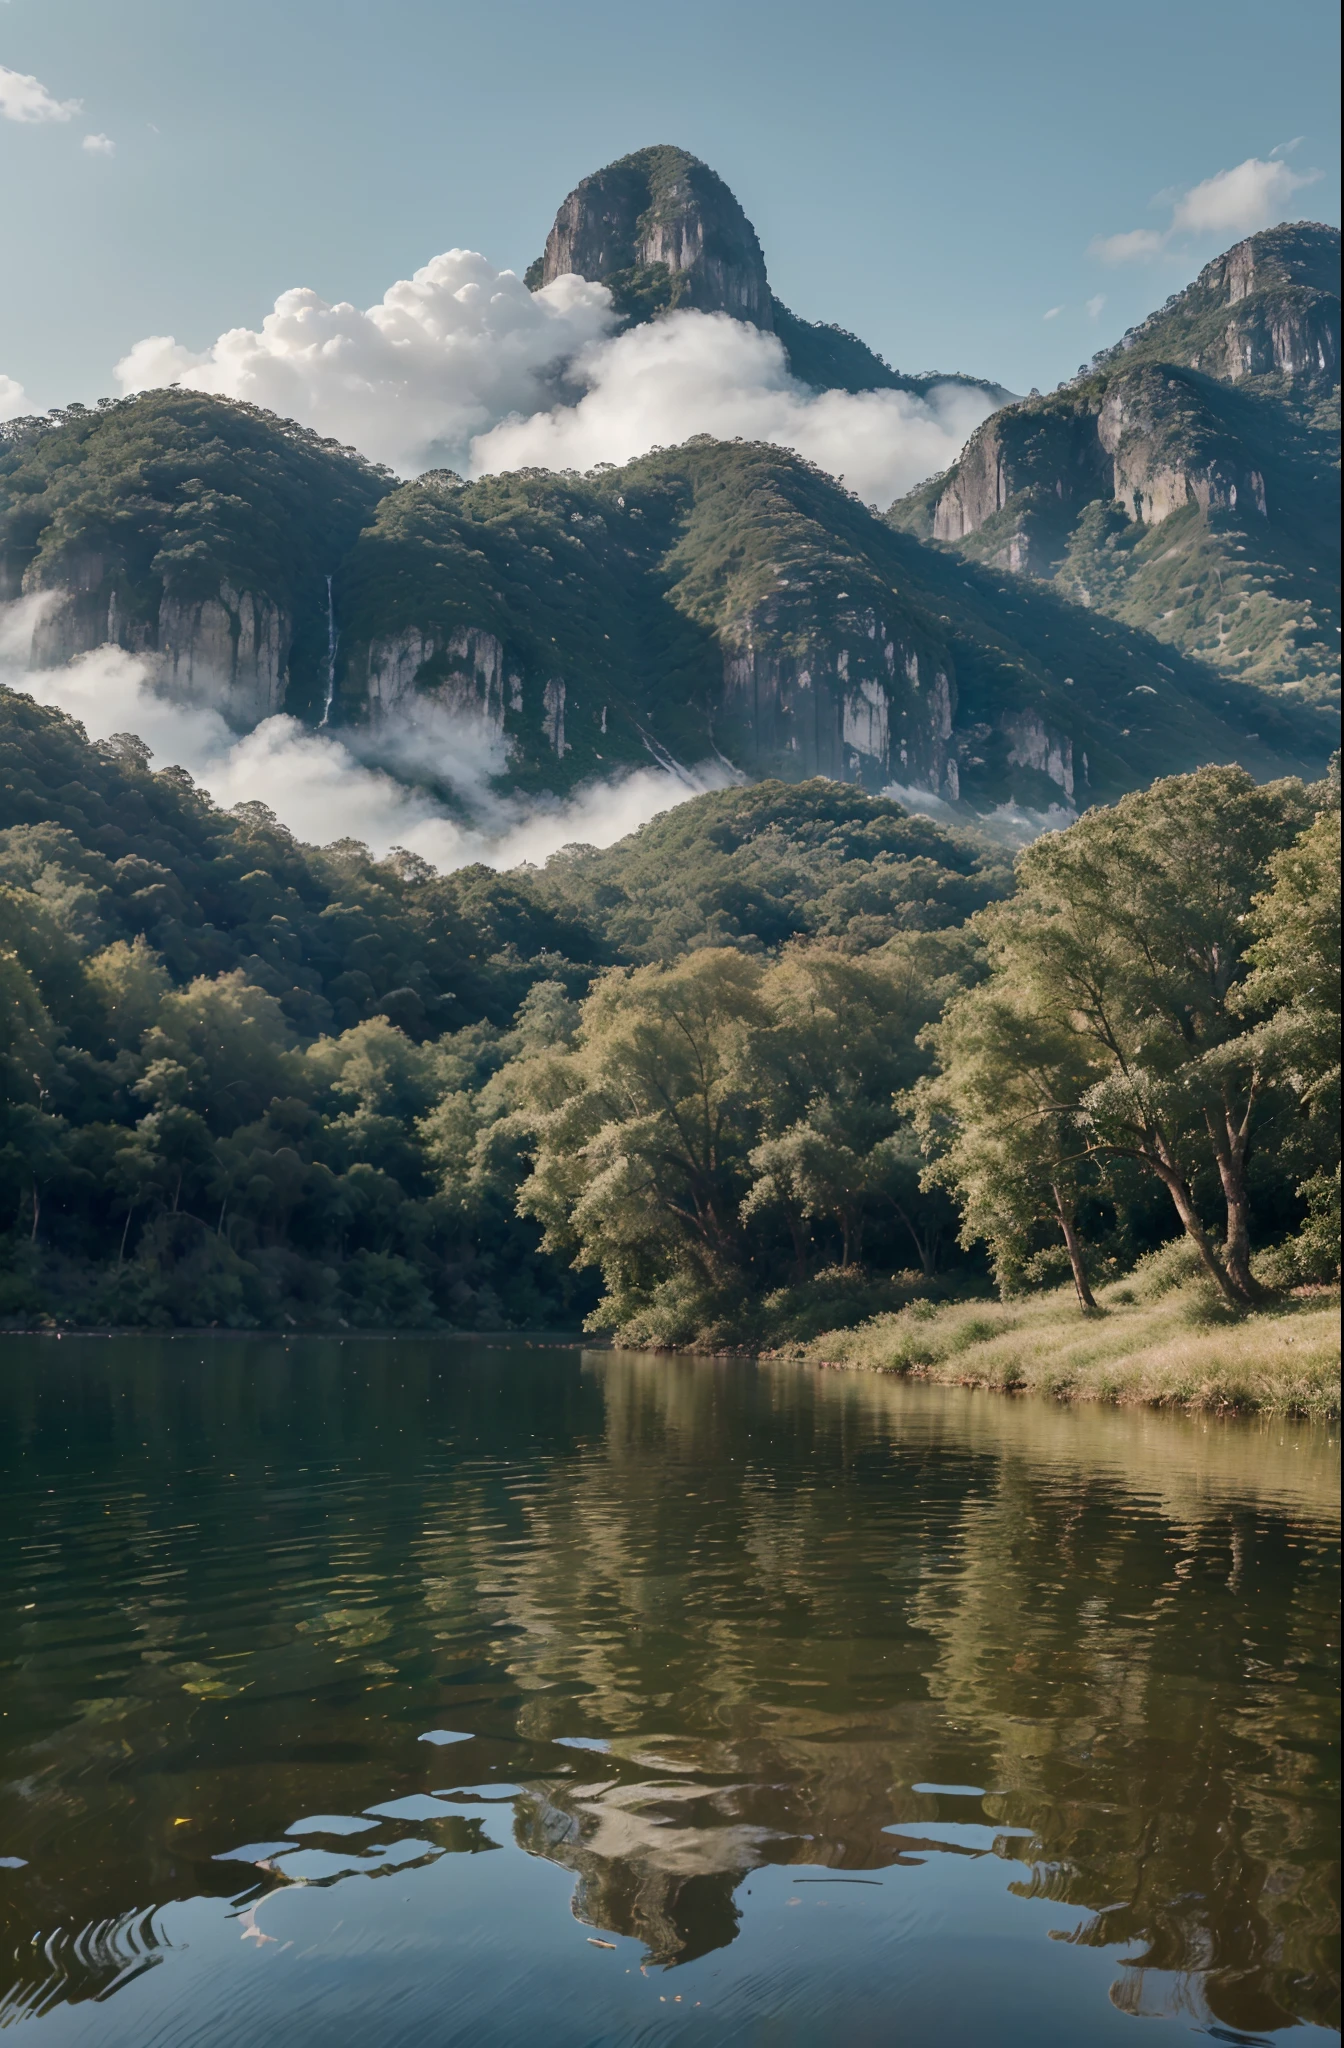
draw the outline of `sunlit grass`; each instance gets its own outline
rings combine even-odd
[[[1137,1290],[1124,1282],[1101,1291],[1101,1313],[1083,1316],[1071,1289],[1005,1303],[982,1301],[933,1307],[922,1303],[813,1340],[802,1354],[811,1362],[1001,1390],[1043,1393],[1062,1399],[1089,1399],[1223,1411],[1234,1410],[1330,1419],[1340,1413],[1340,1329],[1338,1293],[1288,1299],[1242,1319],[1225,1318],[1200,1281],[1187,1281],[1153,1300],[1136,1299]]]

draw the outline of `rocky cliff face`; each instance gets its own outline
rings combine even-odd
[[[749,776],[828,777],[872,790],[906,791],[980,815],[1008,803],[1041,812],[1080,807],[1205,760],[1242,759],[1255,773],[1320,772],[1331,742],[1327,722],[1297,703],[1278,704],[1088,612],[1129,534],[1152,535],[1164,576],[1184,582],[1191,518],[1272,525],[1284,493],[1276,472],[1256,500],[1253,468],[1231,463],[1241,414],[1221,419],[1217,466],[1180,391],[1221,389],[1235,411],[1244,397],[1185,371],[1185,384],[1149,367],[1112,388],[1130,396],[1107,407],[1074,392],[1068,413],[1039,422],[1028,407],[1003,416],[965,465],[964,522],[989,513],[969,542],[999,545],[1007,521],[1033,545],[1048,515],[1064,520],[1078,604],[899,532],[785,449],[704,438],[585,476],[531,470],[465,484],[441,472],[384,493],[370,517],[353,497],[342,533],[320,525],[335,494],[369,485],[355,460],[301,449],[315,473],[285,491],[286,528],[263,495],[284,457],[275,426],[238,409],[261,440],[256,469],[204,507],[197,474],[239,422],[225,402],[154,393],[77,436],[63,472],[64,428],[37,433],[27,467],[0,468],[0,547],[43,603],[32,658],[53,664],[109,642],[154,660],[166,685],[246,726],[282,707],[317,722],[332,675],[331,724],[380,729],[401,774],[451,786],[459,750],[503,787],[555,793],[641,766],[723,760]],[[182,478],[178,498],[133,499],[151,427]],[[1092,534],[1088,463],[1130,494]],[[144,522],[131,547],[107,508],[131,501]],[[1072,496],[1023,480],[1053,466]],[[1180,453],[1168,477],[1147,457],[1153,448]],[[1178,474],[1195,499],[1171,508]],[[67,543],[77,511],[85,545]],[[63,495],[42,496],[54,471]]]
[[[1098,499],[1116,503],[1136,522],[1152,527],[1187,507],[1265,519],[1268,515],[1265,476],[1231,424],[1207,402],[1199,384],[1185,375],[1170,376],[1158,365],[1140,365],[1099,381],[1085,392],[1009,407],[979,428],[932,502],[932,538],[956,544],[1000,521],[986,558],[999,566],[1047,576],[1065,551],[1071,525],[1085,506]]]
[[[506,667],[503,645],[494,633],[475,627],[459,627],[436,640],[434,633],[413,626],[371,641],[365,659],[368,715],[375,728],[400,715],[413,717],[423,705],[433,705],[470,725],[478,726],[482,737],[498,742],[504,739],[507,715],[522,712],[521,677]]]
[[[643,149],[585,178],[561,205],[546,243],[539,282],[546,284],[567,273],[618,285],[642,273],[664,273],[663,305],[722,312],[769,330],[775,324],[765,262],[754,228],[730,189],[706,164],[673,146]]]
[[[1193,283],[1127,333],[1117,345],[1094,358],[1093,370],[1126,361],[1167,361],[1233,384],[1271,376],[1301,385],[1327,387],[1338,381],[1340,342],[1340,232],[1318,223],[1295,223],[1269,229],[1238,244],[1205,266]]]
[[[891,509],[894,525],[954,546],[991,566],[1058,581],[1071,597],[1155,634],[1236,676],[1329,696],[1336,668],[1338,504],[1327,480],[1338,462],[1337,432],[1330,413],[1339,378],[1338,231],[1305,224],[1252,237],[1206,267],[1194,283],[1058,391],[1004,408],[977,431],[950,472]],[[1184,556],[1180,574],[1166,565]]]
[[[1087,408],[1061,407],[1052,411],[1030,404],[999,412],[975,432],[933,504],[932,537],[954,543],[981,529],[1021,493],[1043,484],[1057,506],[1055,525],[1108,487],[1110,466],[1095,430],[1095,416]],[[1021,533],[1005,535],[1001,564],[1016,568],[1027,567]]]
[[[6,425],[0,432],[0,595],[37,597],[38,620],[28,656],[36,666],[53,666],[107,643],[149,660],[166,689],[216,707],[240,730],[279,710],[320,718],[329,670],[331,578],[392,480],[350,452],[255,407],[173,389]]]
[[[719,725],[724,744],[756,772],[790,779],[819,775],[878,791],[895,782],[955,804],[960,788],[954,727],[957,704],[953,661],[949,650],[915,646],[894,636],[877,613],[864,608],[842,619],[838,632],[813,635],[801,651],[780,649],[779,621],[767,603],[747,623],[738,641],[725,647]]]
[[[529,475],[449,489],[429,480],[394,493],[352,554],[342,580],[344,666],[337,698],[342,721],[420,718],[420,706],[440,705],[496,745],[506,778],[524,787],[563,788],[637,764],[722,760],[753,777],[828,778],[874,791],[897,790],[980,813],[1005,803],[1067,812],[1199,759],[1246,757],[1270,766],[1276,713],[1253,693],[1206,680],[1193,663],[1156,660],[1152,644],[1048,596],[999,588],[999,578],[899,535],[783,450],[701,442],[582,479]],[[1323,762],[1328,745],[1323,723],[1311,757]]]
[[[293,631],[287,615],[267,597],[235,588],[223,578],[216,594],[187,598],[163,588],[149,609],[101,554],[83,553],[30,570],[21,581],[24,595],[44,594],[48,601],[37,614],[28,660],[31,668],[54,668],[102,645],[112,645],[149,660],[165,688],[183,699],[211,704],[241,730],[284,708]]]

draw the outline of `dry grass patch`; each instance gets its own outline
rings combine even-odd
[[[1070,1288],[1019,1303],[972,1302],[936,1308],[923,1303],[817,1339],[799,1354],[811,1362],[1003,1390],[1044,1393],[1063,1399],[1091,1399],[1332,1419],[1340,1413],[1340,1334],[1338,1297],[1292,1299],[1242,1319],[1225,1318],[1200,1281],[1184,1281],[1151,1301],[1135,1298],[1147,1290],[1141,1280],[1104,1290],[1101,1314],[1082,1316]]]

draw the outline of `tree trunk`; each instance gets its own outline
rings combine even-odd
[[[1072,1212],[1064,1203],[1056,1186],[1051,1183],[1051,1193],[1055,1203],[1057,1217],[1068,1253],[1075,1287],[1082,1312],[1097,1312],[1098,1306],[1089,1284],[1083,1259],[1081,1242],[1078,1237]]]
[[[1251,1295],[1241,1291],[1217,1256],[1195,1210],[1188,1186],[1160,1132],[1144,1131],[1144,1142],[1133,1147],[1104,1145],[1096,1148],[1130,1158],[1151,1170],[1167,1189],[1186,1235],[1195,1246],[1204,1267],[1230,1306],[1240,1310],[1250,1305]]]
[[[895,1209],[915,1245],[923,1276],[931,1279],[935,1272],[935,1255],[933,1247],[928,1237],[921,1237],[903,1206],[896,1202]]]
[[[36,1242],[41,1207],[39,1187],[34,1176],[32,1184],[33,1216],[32,1226],[30,1234],[30,1242]]]
[[[1218,1258],[1196,1213],[1187,1187],[1181,1174],[1170,1166],[1155,1165],[1155,1169],[1168,1189],[1187,1236],[1194,1244],[1206,1269],[1230,1304],[1239,1309],[1247,1305],[1249,1297],[1239,1291],[1230,1275]]]
[[[1227,1223],[1223,1262],[1237,1291],[1247,1301],[1257,1301],[1263,1294],[1250,1269],[1249,1208],[1245,1185],[1245,1132],[1237,1133],[1224,1105],[1224,1128],[1214,1114],[1206,1109],[1205,1118],[1218,1166],[1227,1211]]]

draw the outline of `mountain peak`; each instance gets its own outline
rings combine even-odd
[[[607,285],[621,319],[632,325],[676,308],[724,313],[778,336],[793,376],[816,390],[900,390],[923,396],[936,384],[953,384],[984,391],[1001,404],[1012,397],[1003,387],[957,373],[910,376],[895,370],[856,335],[837,325],[808,321],[791,312],[771,291],[758,235],[734,193],[712,168],[676,145],[660,144],[634,151],[584,178],[561,203],[542,255],[526,271],[526,282],[534,291],[569,273]]]
[[[542,257],[527,281],[544,285],[569,272],[609,286],[620,310],[635,318],[677,306],[725,313],[768,330],[774,327],[773,306],[763,254],[755,230],[729,186],[708,166],[679,147],[663,144],[640,149],[589,175],[561,202]]]
[[[1208,263],[1189,286],[1176,293],[1079,374],[1089,374],[1120,362],[1162,362],[1193,368],[1228,384],[1267,375],[1330,385],[1339,375],[1340,229],[1317,223],[1299,222],[1268,228],[1238,243]]]

